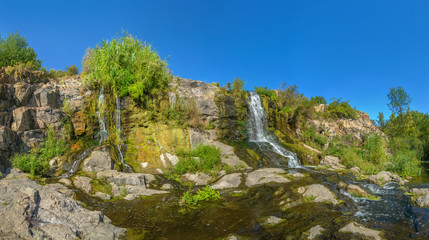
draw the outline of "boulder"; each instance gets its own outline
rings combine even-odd
[[[246,179],[245,186],[250,187],[257,185],[274,182],[275,183],[286,183],[291,181],[280,174],[282,174],[286,173],[283,169],[275,168],[262,168],[264,169],[259,169],[254,171],[247,174]]]
[[[361,171],[359,167],[355,166],[355,167],[350,168],[350,170],[353,174],[357,175],[360,174]]]
[[[78,202],[73,199],[73,192],[66,187],[60,184],[50,184],[42,186],[27,178],[22,176],[18,178],[8,178],[0,180],[0,223],[0,234],[2,239],[111,239],[119,239],[124,237],[125,229],[116,227],[111,224],[111,220],[98,211],[90,211],[82,207]]]
[[[190,181],[194,183],[195,183],[196,186],[207,185],[212,179],[213,178],[209,175],[203,172],[198,172],[200,173],[193,173],[195,174],[187,173],[182,175],[181,178],[185,180],[186,181]]]
[[[149,196],[157,194],[163,194],[168,193],[167,191],[151,189],[149,189],[142,185],[142,186],[123,185],[119,186],[112,182],[110,184],[112,188],[112,192],[113,196],[118,197],[122,197],[126,200],[132,200],[138,197],[139,196]]]
[[[382,185],[386,183],[386,182],[390,182],[393,181],[399,183],[400,185],[404,185],[405,183],[402,179],[402,178],[395,174],[393,174],[387,171],[384,171],[380,172],[378,174],[369,176],[368,180],[380,185]]]
[[[313,240],[314,239],[318,236],[322,234],[325,229],[319,225],[317,225],[313,227],[306,232],[305,235],[307,235],[307,239],[309,240]]]
[[[332,156],[325,156],[320,162],[319,166],[327,166],[334,169],[343,169],[346,167],[340,164],[340,159],[338,157]]]
[[[234,148],[233,147],[220,142],[216,141],[212,144],[221,150],[221,157],[222,163],[226,164],[234,168],[251,169],[248,165],[237,157],[234,152]]]
[[[234,174],[229,174],[224,176],[220,179],[214,184],[212,186],[213,189],[218,189],[235,188],[239,187],[240,183],[241,185],[242,174],[240,173],[232,173]]]
[[[87,172],[98,172],[106,170],[112,170],[114,166],[114,163],[110,155],[109,148],[108,146],[104,146],[96,148],[95,148],[89,156],[89,157],[84,160],[82,168],[82,171]]]
[[[330,203],[335,204],[339,203],[334,194],[326,187],[320,184],[314,184],[306,187],[302,187],[298,188],[298,192],[303,194],[304,197],[310,198],[315,202],[326,202]]]
[[[59,180],[59,182],[67,186],[71,186],[72,184],[71,180],[66,178],[63,178]]]
[[[365,237],[377,240],[382,240],[382,238],[380,236],[381,231],[377,231],[372,229],[366,228],[363,226],[359,224],[354,222],[351,222],[339,230],[339,232],[348,232],[354,234],[360,235]]]
[[[423,207],[429,207],[429,194],[425,194],[425,195],[418,197],[415,201],[418,206]]]
[[[410,191],[410,192],[415,194],[418,195],[422,195],[429,194],[429,188],[412,188]]]
[[[91,178],[86,177],[82,176],[77,176],[73,178],[73,182],[76,187],[81,189],[87,193],[88,194],[92,194],[93,192],[93,188],[90,182],[91,182]]]
[[[364,198],[373,198],[375,197],[368,193],[360,187],[356,185],[352,184],[348,184],[350,185],[347,185],[346,189],[353,197]]]
[[[103,200],[110,200],[111,198],[112,197],[108,194],[106,194],[101,192],[97,192],[93,195]]]
[[[171,184],[165,183],[167,184],[164,184],[161,186],[161,190],[169,190],[174,188]]]

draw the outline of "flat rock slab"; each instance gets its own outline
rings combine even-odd
[[[261,226],[266,227],[272,227],[282,222],[286,221],[285,219],[279,218],[275,216],[270,216],[268,217],[264,217],[257,220],[257,221]]]
[[[338,201],[333,193],[326,187],[320,184],[314,184],[304,187],[302,187],[298,188],[298,192],[303,194],[304,198],[305,197],[315,198],[312,200],[315,202],[327,202],[332,203],[337,205]]]
[[[362,235],[366,237],[369,237],[376,240],[382,240],[382,239],[379,234],[380,234],[380,231],[377,231],[372,229],[366,228],[363,226],[359,224],[354,222],[351,222],[339,230],[339,232],[349,232],[355,234]]]
[[[264,169],[259,169],[254,171],[247,174],[246,179],[245,186],[250,187],[257,185],[268,183],[285,183],[290,182],[290,180],[279,174],[284,174],[285,170],[277,168],[262,168]]]
[[[239,173],[232,173],[234,174],[229,174],[224,176],[220,179],[214,184],[212,186],[213,189],[217,189],[236,188],[241,184],[241,182],[243,174]]]
[[[169,193],[166,191],[153,189],[149,189],[144,186],[139,186],[125,185],[119,186],[113,183],[110,183],[110,184],[112,188],[112,192],[113,196],[118,197],[124,197],[124,199],[128,200],[132,200],[138,197],[139,196],[149,196],[157,194],[162,194]]]
[[[98,239],[122,239],[125,233],[125,229],[116,227],[111,224],[111,220],[98,211],[90,211],[82,207],[78,202],[73,199],[74,192],[61,184],[50,184],[42,186],[31,180],[26,178],[20,178],[16,179],[4,179],[0,180],[0,209],[0,230],[2,239]]]
[[[122,185],[145,186],[149,184],[155,180],[155,176],[151,174],[135,173],[129,173],[119,172],[115,170],[105,170],[107,171],[98,172],[96,176],[98,180],[99,179],[103,179],[108,182],[112,182],[116,184],[117,185]]]

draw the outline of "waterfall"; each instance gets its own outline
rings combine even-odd
[[[267,148],[276,153],[284,157],[288,158],[288,167],[292,168],[296,168],[300,167],[299,161],[295,153],[292,152],[285,149],[278,144],[275,138],[272,134],[269,134],[265,127],[267,122],[265,111],[262,105],[260,97],[257,93],[253,92],[249,92],[249,96],[248,101],[249,105],[248,124],[248,131],[249,141],[256,143],[259,147],[263,148]],[[282,164],[277,161],[276,165],[280,166]]]
[[[117,147],[119,154],[120,160],[122,164],[124,167],[124,171],[127,172],[133,172],[131,167],[124,162],[124,157],[121,148],[122,143],[121,132],[122,131],[121,126],[121,114],[120,101],[120,97],[118,96],[115,101],[116,101],[116,126],[117,136],[120,141],[118,141]]]
[[[106,140],[109,138],[109,134],[106,127],[104,116],[105,109],[104,96],[104,88],[103,86],[100,90],[100,93],[98,99],[98,109],[99,107],[97,114],[96,114],[98,118],[100,129],[100,131],[96,135],[100,137],[99,144],[100,145]]]

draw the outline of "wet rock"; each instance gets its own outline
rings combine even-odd
[[[332,156],[325,156],[320,162],[319,166],[327,166],[334,169],[343,169],[346,167],[340,164],[340,159],[338,157]]]
[[[351,222],[339,230],[339,232],[348,232],[370,238],[377,240],[382,240],[382,238],[380,236],[380,231],[373,230],[365,227],[359,224],[354,222]]]
[[[112,158],[110,156],[109,149],[107,146],[103,146],[93,150],[89,157],[84,160],[82,168],[82,171],[87,172],[98,172],[106,170],[110,170],[114,167]]]
[[[338,187],[341,188],[346,188],[347,186],[347,184],[345,182],[341,181],[338,182]]]
[[[137,186],[125,185],[119,186],[114,183],[109,183],[112,187],[112,192],[113,196],[118,197],[124,197],[125,200],[132,200],[138,197],[139,196],[149,196],[157,194],[162,194],[169,193],[166,191],[151,189],[149,189],[144,186]]]
[[[155,180],[155,176],[151,174],[135,173],[129,173],[119,172],[115,170],[105,170],[107,171],[102,171],[97,173],[96,177],[98,178],[96,179],[103,179],[107,182],[111,182],[117,185],[124,185],[143,186],[147,186]]]
[[[202,172],[198,173],[190,174],[192,173],[187,173],[183,175],[182,174],[182,179],[184,179],[186,181],[190,181],[194,183],[198,186],[202,185],[206,185],[211,181],[212,177],[209,175]]]
[[[233,188],[237,188],[241,183],[242,174],[240,173],[232,173],[234,174],[229,174],[224,176],[220,179],[214,184],[212,186],[213,189],[220,189]]]
[[[220,149],[222,155],[221,156],[222,163],[226,164],[234,168],[248,169],[252,169],[245,162],[241,160],[235,155],[233,147],[217,141],[216,140],[213,144],[213,145]]]
[[[415,201],[418,206],[423,207],[429,207],[429,194],[426,194],[422,196],[417,198],[416,201]]]
[[[315,202],[327,202],[332,203],[337,205],[338,201],[333,193],[326,187],[320,184],[314,184],[306,187],[302,187],[298,188],[298,192],[303,194],[304,197],[311,198]]]
[[[110,200],[111,198],[112,197],[108,194],[106,194],[101,192],[97,192],[93,195],[103,200]]]
[[[301,173],[289,173],[285,176],[295,178],[300,178],[305,177],[305,175]]]
[[[245,185],[248,187],[251,187],[256,185],[274,182],[275,183],[285,183],[290,182],[290,180],[279,174],[283,174],[286,172],[282,169],[276,168],[262,168],[264,169],[259,169],[254,171],[247,174],[246,179]]]
[[[318,236],[322,234],[325,229],[319,225],[317,225],[315,226],[308,230],[308,231],[304,234],[308,236],[307,238],[308,240],[312,240],[314,239]]]
[[[66,178],[63,178],[59,180],[59,182],[67,186],[71,186],[72,184],[71,180]]]
[[[82,176],[77,176],[73,178],[73,182],[76,187],[81,189],[87,193],[90,194],[94,191],[93,190],[92,186],[90,182],[91,182],[91,178],[86,177]]]
[[[169,190],[174,188],[171,184],[165,183],[167,184],[163,184],[161,187],[162,190]]]
[[[366,198],[370,199],[375,198],[374,196],[368,193],[360,187],[356,185],[350,184],[348,184],[346,190],[354,197],[362,198]]]
[[[429,194],[429,188],[412,188],[410,191],[410,192],[415,194],[418,195],[422,195]]]
[[[124,236],[125,229],[115,227],[111,224],[111,220],[98,211],[90,211],[82,207],[72,198],[73,192],[66,187],[60,184],[50,184],[42,186],[27,178],[9,178],[0,180],[0,223],[0,234],[2,239],[118,239]]]
[[[263,227],[272,227],[282,222],[286,221],[285,219],[279,218],[275,216],[270,216],[268,217],[264,217],[257,220],[258,223]]]

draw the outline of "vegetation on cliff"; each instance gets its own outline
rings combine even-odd
[[[19,64],[24,67],[30,70],[40,70],[42,62],[40,59],[37,59],[37,54],[34,49],[30,47],[25,37],[21,36],[19,32],[15,32],[9,34],[7,38],[3,39],[0,36],[0,67],[15,66]]]

